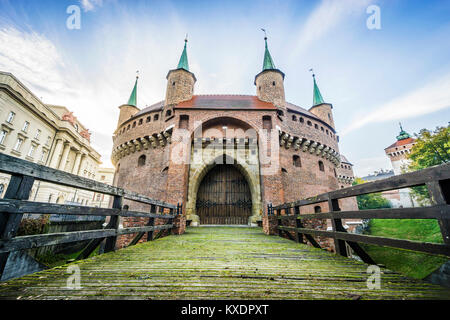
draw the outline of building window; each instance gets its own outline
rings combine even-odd
[[[188,129],[189,125],[189,116],[187,115],[180,115],[179,126],[180,129]]]
[[[299,156],[298,155],[294,155],[293,158],[293,165],[296,167],[301,167],[301,160]]]
[[[262,121],[263,119],[263,129],[270,130],[272,129],[272,121],[270,116],[263,116]]]
[[[51,137],[49,135],[47,138],[46,145],[49,146],[51,141]]]
[[[319,166],[319,170],[323,172],[325,171],[324,165],[322,161],[320,161],[318,162]]]
[[[311,121],[307,121],[307,124],[310,126],[312,126],[312,122]]]
[[[77,132],[79,131],[79,127],[78,124],[75,124],[74,126]]]
[[[96,199],[96,201],[101,201],[101,194],[97,194]]]
[[[272,84],[274,86],[276,86],[276,82],[274,80]]]
[[[140,119],[139,121],[139,125],[142,125],[143,123],[143,119]]]
[[[136,126],[136,121],[134,121],[132,127],[135,128]]]
[[[157,121],[159,119],[159,115],[155,115],[154,117],[154,121]]]
[[[172,115],[172,111],[171,110],[167,110],[166,115],[166,117],[168,117]]]
[[[35,146],[32,145],[29,150],[28,155],[29,157],[33,157],[34,152],[35,150]]]
[[[277,110],[278,117],[279,116],[281,117],[284,116],[284,112],[281,110]]]
[[[102,181],[104,181],[106,178],[106,176],[102,175],[100,179]]]
[[[328,115],[329,120],[331,120],[331,114],[329,112]]]
[[[23,143],[23,139],[19,138],[18,138],[16,143],[14,147],[15,152],[16,151],[19,151]]]
[[[15,116],[15,113],[11,111],[8,116],[7,120],[5,120],[9,123],[13,123],[12,122]]]
[[[4,130],[3,129],[0,133],[0,144],[3,144],[5,140],[6,136],[8,132]]]
[[[321,129],[322,133],[324,130],[324,128],[322,126]]]
[[[283,168],[280,170],[284,173],[288,173],[288,171],[284,168]]]
[[[293,114],[292,119],[293,121],[297,121],[297,117],[294,115]]]
[[[146,157],[145,155],[141,155],[138,160],[138,166],[144,166],[146,162]]]
[[[315,129],[319,129],[318,125],[316,124],[314,125]]]
[[[28,129],[30,124],[28,121],[25,121],[25,122],[22,129],[23,132],[27,132]]]
[[[48,199],[48,203],[51,203],[53,195],[51,194],[50,194]]]
[[[127,127],[127,132],[130,128],[131,126],[130,123]]]
[[[314,212],[317,213],[321,213],[322,211],[320,206],[315,206],[314,208]]]
[[[147,123],[151,121],[151,116],[148,116],[146,119],[146,121]]]
[[[38,140],[41,133],[41,130],[38,129],[35,135],[34,139]]]
[[[40,159],[41,162],[44,162],[45,161],[46,151],[42,151]]]

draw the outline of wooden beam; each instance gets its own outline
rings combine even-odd
[[[353,234],[345,232],[338,232],[308,229],[303,228],[298,230],[304,234],[308,234],[317,236],[321,236],[340,239],[346,241],[357,242],[390,247],[435,254],[440,255],[450,256],[450,246],[445,244],[421,242],[409,240],[398,239],[375,236]],[[287,230],[295,230],[298,228],[290,227],[278,227]]]
[[[450,203],[449,199],[446,199],[444,195],[444,191],[441,185],[441,181],[433,181],[426,184],[431,198],[432,203],[438,205],[446,205]],[[443,214],[441,218],[438,221],[440,227],[443,240],[447,245],[450,245],[450,210],[447,210],[446,214]],[[448,185],[448,181],[446,182],[442,181],[442,183]]]
[[[13,174],[10,179],[4,198],[23,200],[27,200],[29,196],[34,183],[34,177]],[[4,242],[9,241],[16,236],[23,214],[11,214],[0,211],[0,242]],[[2,252],[0,255],[0,279],[1,279],[9,257],[9,252]]]
[[[450,163],[440,165],[421,170],[400,175],[389,178],[362,184],[329,192],[305,199],[284,204],[274,207],[275,210],[282,209],[289,207],[302,206],[314,204],[322,202],[327,202],[328,198],[339,199],[361,195],[405,188],[423,185],[427,183],[439,180],[445,180],[450,179]]]
[[[138,217],[147,218],[151,217],[156,218],[167,219],[174,218],[174,215],[160,215],[155,213],[151,213],[108,208],[86,207],[87,206],[67,205],[46,203],[34,202],[20,200],[4,199],[0,199],[0,212],[4,213],[19,214],[27,213],[32,214],[58,214],[71,215],[94,216],[115,216],[119,215],[125,217]]]
[[[109,224],[110,224],[111,228],[115,228],[116,232],[113,236],[108,237],[105,244],[104,251],[105,253],[110,252],[115,250],[117,239],[117,231],[119,230],[120,218],[119,216],[111,216]],[[121,196],[114,196],[113,203],[112,205],[113,209],[117,209],[122,210],[123,204],[123,197]]]

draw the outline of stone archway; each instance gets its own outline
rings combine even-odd
[[[225,155],[226,159],[226,162],[234,165],[240,172],[247,182],[250,190],[252,204],[251,215],[249,219],[248,224],[254,225],[261,220],[262,211],[261,194],[259,181],[259,164],[250,164],[246,162],[242,162],[237,160],[225,151],[220,155],[206,153],[207,161],[205,161],[200,165],[191,165],[189,176],[188,199],[186,208],[187,212],[187,219],[192,221],[191,226],[197,226],[200,222],[200,218],[197,214],[196,209],[197,197],[199,188],[203,180],[210,170],[214,168],[215,166],[223,164],[222,160]]]

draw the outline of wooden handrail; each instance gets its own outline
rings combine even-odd
[[[0,172],[10,174],[11,178],[3,199],[0,199],[0,279],[6,265],[10,252],[79,241],[92,240],[79,256],[78,260],[86,258],[105,240],[104,252],[115,250],[117,236],[128,234],[137,234],[129,245],[137,244],[146,232],[148,241],[153,241],[153,232],[157,230],[171,230],[174,226],[173,220],[178,215],[182,215],[181,204],[175,205],[152,199],[146,196],[58,170],[0,153]],[[24,214],[40,214],[82,216],[110,216],[110,221],[104,229],[44,234],[16,237],[20,222]],[[56,184],[109,195],[113,197],[113,208],[101,208],[73,205],[43,203],[28,201],[32,186],[35,180],[39,180]],[[136,227],[120,228],[119,217],[131,217],[148,218],[149,222],[144,226]],[[150,212],[132,211],[123,209],[123,199],[125,199],[150,205]],[[155,218],[166,222],[162,225],[155,225]]]
[[[343,243],[347,243],[366,263],[375,263],[357,243],[363,243],[404,249],[441,255],[450,256],[450,162],[442,165],[432,167],[422,170],[404,174],[385,179],[362,184],[321,194],[317,196],[275,206],[268,204],[268,216],[276,215],[278,234],[281,236],[285,235],[294,240],[303,243],[303,236],[316,247],[320,247],[312,236],[321,236],[334,239],[336,253],[346,256],[347,254]],[[342,224],[342,219],[436,219],[439,223],[444,243],[428,243],[408,240],[347,233]],[[427,207],[378,209],[355,211],[340,211],[338,200],[361,195],[418,186],[425,185],[430,193],[431,205]],[[326,219],[331,220],[332,230],[328,231],[304,228],[302,222],[307,219]],[[306,206],[323,202],[327,202],[330,209],[330,212],[310,214],[300,214],[300,208]],[[294,219],[295,226],[284,226],[281,222]],[[295,239],[289,232],[295,232]]]

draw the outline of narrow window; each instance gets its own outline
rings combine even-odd
[[[7,133],[7,131],[3,130],[0,132],[0,144],[4,144],[3,143],[6,137]]]
[[[136,126],[136,121],[134,121],[132,127],[135,128]]]
[[[139,125],[142,125],[143,123],[143,119],[140,119],[139,121]]]
[[[187,115],[180,115],[179,126],[180,129],[188,129],[189,127],[189,116]]]
[[[304,123],[304,118],[302,117],[300,117],[300,121],[299,119],[300,123]]]
[[[276,84],[275,80],[272,84],[274,87]]]
[[[19,151],[21,146],[23,142],[23,139],[19,138],[18,139],[15,145],[14,149],[15,151]]]
[[[294,155],[293,158],[293,165],[296,167],[301,167],[301,160],[299,156],[298,155]]]
[[[138,160],[138,166],[144,166],[146,162],[146,157],[145,155],[141,155]]]
[[[154,117],[154,121],[157,121],[159,119],[159,115],[155,115]]]
[[[321,213],[322,211],[320,206],[315,206],[314,208],[314,212],[317,213]]]
[[[12,123],[13,119],[14,119],[15,113],[11,111],[8,116],[7,121],[8,123]]]
[[[34,152],[35,150],[35,146],[32,145],[29,150],[28,155],[29,157],[33,157]]]
[[[27,132],[28,129],[30,124],[28,121],[25,121],[25,122],[22,129],[23,132]]]
[[[263,119],[263,129],[270,130],[272,129],[272,121],[270,116],[263,116],[262,121]]]
[[[314,125],[315,129],[318,129],[319,128],[317,124]]]
[[[168,117],[172,115],[172,111],[171,110],[167,110],[166,115],[166,117]]]
[[[151,121],[151,116],[148,116],[146,119],[146,121],[147,123]]]
[[[323,162],[321,161],[318,162],[319,166],[319,170],[323,172],[325,171]]]
[[[294,115],[293,114],[292,119],[293,121],[297,121],[297,117]]]
[[[307,124],[310,126],[312,126],[312,122],[311,121],[307,121]]]

